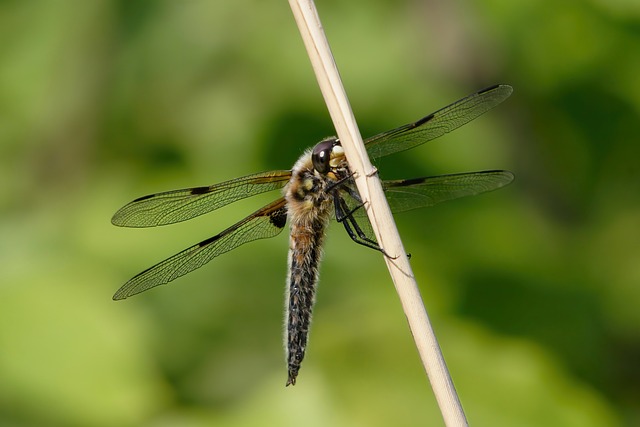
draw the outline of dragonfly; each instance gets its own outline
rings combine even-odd
[[[338,137],[330,137],[322,140],[314,147],[305,151],[290,170],[278,170],[250,175],[212,185],[168,191],[140,197],[127,204],[114,214],[112,224],[122,227],[156,227],[185,221],[220,208],[236,201],[268,191],[281,190],[281,195],[275,200],[222,231],[150,267],[127,281],[113,296],[113,300],[121,300],[170,282],[202,266],[215,258],[248,242],[276,236],[290,223],[286,309],[285,347],[288,376],[286,385],[294,385],[307,347],[311,318],[319,275],[319,266],[326,230],[332,218],[343,225],[353,242],[387,253],[377,244]],[[364,140],[369,157],[374,160],[415,147],[445,134],[473,120],[499,104],[511,95],[513,88],[508,85],[494,85],[470,95],[416,121]],[[495,190],[512,182],[514,175],[506,170],[488,170],[409,179],[383,181],[383,189],[393,213],[436,205],[445,201]]]

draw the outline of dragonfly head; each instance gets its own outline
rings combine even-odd
[[[330,137],[321,141],[313,148],[312,155],[312,161],[314,169],[325,176],[332,168],[338,167],[340,162],[344,159],[344,152],[337,137]]]

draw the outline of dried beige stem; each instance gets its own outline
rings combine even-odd
[[[467,422],[433,330],[431,326],[416,282],[388,205],[376,170],[370,162],[345,92],[335,63],[312,0],[288,0],[293,12],[304,42],[323,95],[350,166],[355,175],[356,184],[367,209],[367,212],[378,242],[387,254],[384,258],[398,293],[420,356],[431,383],[433,390],[447,426],[467,426]]]

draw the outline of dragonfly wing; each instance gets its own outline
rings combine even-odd
[[[129,203],[116,212],[112,219],[114,225],[124,227],[151,227],[170,224],[187,220],[214,210],[241,199],[265,192],[281,188],[286,185],[291,176],[291,171],[281,170],[251,175],[209,186],[181,189],[144,196]]]
[[[404,180],[383,181],[383,186],[391,211],[396,213],[424,207],[429,207],[442,202],[495,190],[509,184],[514,178],[513,174],[508,171],[497,170],[445,175]],[[343,210],[351,214],[339,220],[349,223],[352,230],[361,240],[367,240],[377,246],[376,237],[361,200],[353,182],[347,182],[340,191],[340,199],[344,206]]]
[[[444,175],[405,180],[383,181],[384,190],[392,212],[396,213],[424,207],[429,207],[442,202],[495,190],[507,185],[513,181],[514,175],[508,171],[496,170]]]
[[[473,120],[502,102],[511,95],[513,88],[508,85],[495,85],[475,93],[453,103],[417,121],[369,138],[364,142],[370,158],[378,158],[402,151],[410,149],[454,130]]]
[[[113,296],[114,300],[124,299],[157,286],[165,284],[198,268],[220,255],[232,250],[245,243],[259,239],[273,237],[279,234],[285,226],[287,217],[286,203],[284,198],[281,198],[266,206],[215,236],[205,240],[159,263],[137,275],[124,284]]]

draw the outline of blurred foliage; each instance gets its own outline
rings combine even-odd
[[[272,197],[258,197],[186,223],[155,230],[116,229],[108,221],[115,210],[138,195],[211,183],[254,172],[289,167],[306,147],[334,132],[287,4],[251,0],[221,1],[101,0],[82,2],[36,0],[0,2],[0,412],[0,426],[330,425],[339,426],[440,425],[440,416],[379,253],[354,246],[337,225],[329,233],[310,346],[297,386],[286,388],[281,342],[282,299],[286,266],[286,235],[248,245],[169,285],[117,304],[109,298],[126,279],[166,256],[219,231]],[[472,426],[631,426],[640,424],[640,167],[640,3],[634,0],[510,1],[331,1],[317,4],[364,136],[411,121],[494,82],[514,85],[514,95],[497,109],[450,135],[379,164],[383,177],[395,178],[498,168],[513,170],[517,180],[505,190],[397,217],[425,300]]]

